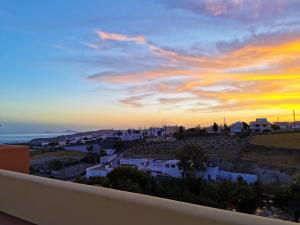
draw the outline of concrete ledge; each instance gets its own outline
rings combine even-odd
[[[4,213],[0,211],[0,224],[3,225],[36,225],[31,223],[30,223],[26,221],[20,219]]]
[[[297,224],[295,223],[282,221],[211,208],[185,203],[143,195],[114,190],[55,180],[2,170],[0,170],[0,210],[14,216],[39,225],[94,225],[98,224],[109,225],[165,225],[169,224],[174,225],[197,225],[201,224],[206,225],[280,225]]]

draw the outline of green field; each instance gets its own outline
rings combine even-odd
[[[251,140],[251,144],[269,147],[283,148],[292,149],[299,149],[300,151],[300,134],[299,132],[297,133],[281,133],[271,134],[257,135],[252,137]]]

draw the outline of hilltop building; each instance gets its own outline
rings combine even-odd
[[[250,130],[253,132],[263,132],[269,130],[271,130],[271,123],[265,118],[257,118],[256,121],[254,121],[250,122]]]

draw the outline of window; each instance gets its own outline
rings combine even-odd
[[[169,164],[167,164],[166,163],[165,168],[169,168]]]
[[[172,163],[171,168],[175,168],[175,165],[173,164]]]

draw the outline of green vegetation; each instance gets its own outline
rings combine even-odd
[[[235,183],[227,181],[217,182],[207,182],[201,179],[189,178],[179,179],[168,177],[152,177],[148,174],[129,167],[119,167],[114,170],[105,178],[77,179],[76,182],[80,183],[117,189],[125,191],[134,192],[165,198],[222,209],[234,209],[240,212],[252,214],[259,208],[274,206],[279,208],[294,217],[295,222],[299,220],[300,200],[300,174],[296,175],[294,180],[286,185],[281,185],[277,183],[265,185],[259,183],[251,184],[247,184],[241,179]]]
[[[116,150],[118,152],[122,151],[124,148],[124,142],[122,141],[117,141],[113,144],[115,145],[113,146]]]
[[[51,151],[39,150],[39,152],[35,154],[34,151],[31,156],[31,159],[37,159],[45,157],[55,157],[59,158],[68,157],[77,157],[84,156],[84,153],[83,153],[76,151],[61,151],[63,150],[55,151]]]
[[[279,149],[280,150],[272,149],[266,149],[263,147],[254,148],[250,146],[242,151],[240,155],[239,160],[243,162],[247,162],[254,163],[261,166],[266,166],[270,168],[276,168],[286,172],[289,174],[293,174],[298,171],[300,171],[300,151],[294,150],[285,150],[283,151]]]
[[[63,162],[60,160],[54,159],[56,160],[52,160],[47,163],[48,166],[50,170],[55,170],[55,171],[59,170],[63,168]]]
[[[271,184],[263,187],[262,191],[269,194],[270,195],[272,200],[274,201],[275,205],[287,211],[292,214],[293,214],[294,220],[295,222],[299,222],[300,210],[300,173],[297,173],[288,185],[281,185],[277,183]]]
[[[128,167],[118,167],[105,178],[77,179],[76,182],[112,188],[131,192],[135,192],[155,196],[202,205],[224,209],[233,208],[240,212],[249,213],[253,213],[259,205],[260,201],[256,186],[257,185],[249,185],[243,182],[242,180],[236,183],[228,182],[212,183],[206,182],[200,179],[195,179],[191,178],[187,179],[177,179],[169,177],[159,177],[155,178],[144,172],[138,171],[137,169]]]
[[[110,173],[109,173],[107,177],[109,181],[109,187],[116,189],[133,192],[142,193],[151,193],[151,178],[149,174],[144,172],[138,171],[137,169],[130,167],[119,167],[115,169]]]
[[[196,145],[186,145],[176,153],[176,158],[180,160],[179,164],[179,168],[183,170],[184,177],[191,178],[195,178],[196,176],[196,171],[204,171],[206,168],[207,157],[205,153],[202,148]]]
[[[300,132],[293,132],[289,133],[280,133],[270,134],[256,135],[251,138],[251,144],[259,145],[269,147],[283,148],[294,149],[300,149]]]
[[[212,129],[213,127],[213,130],[216,134],[218,132],[219,128],[219,126],[215,123],[214,122]]]

